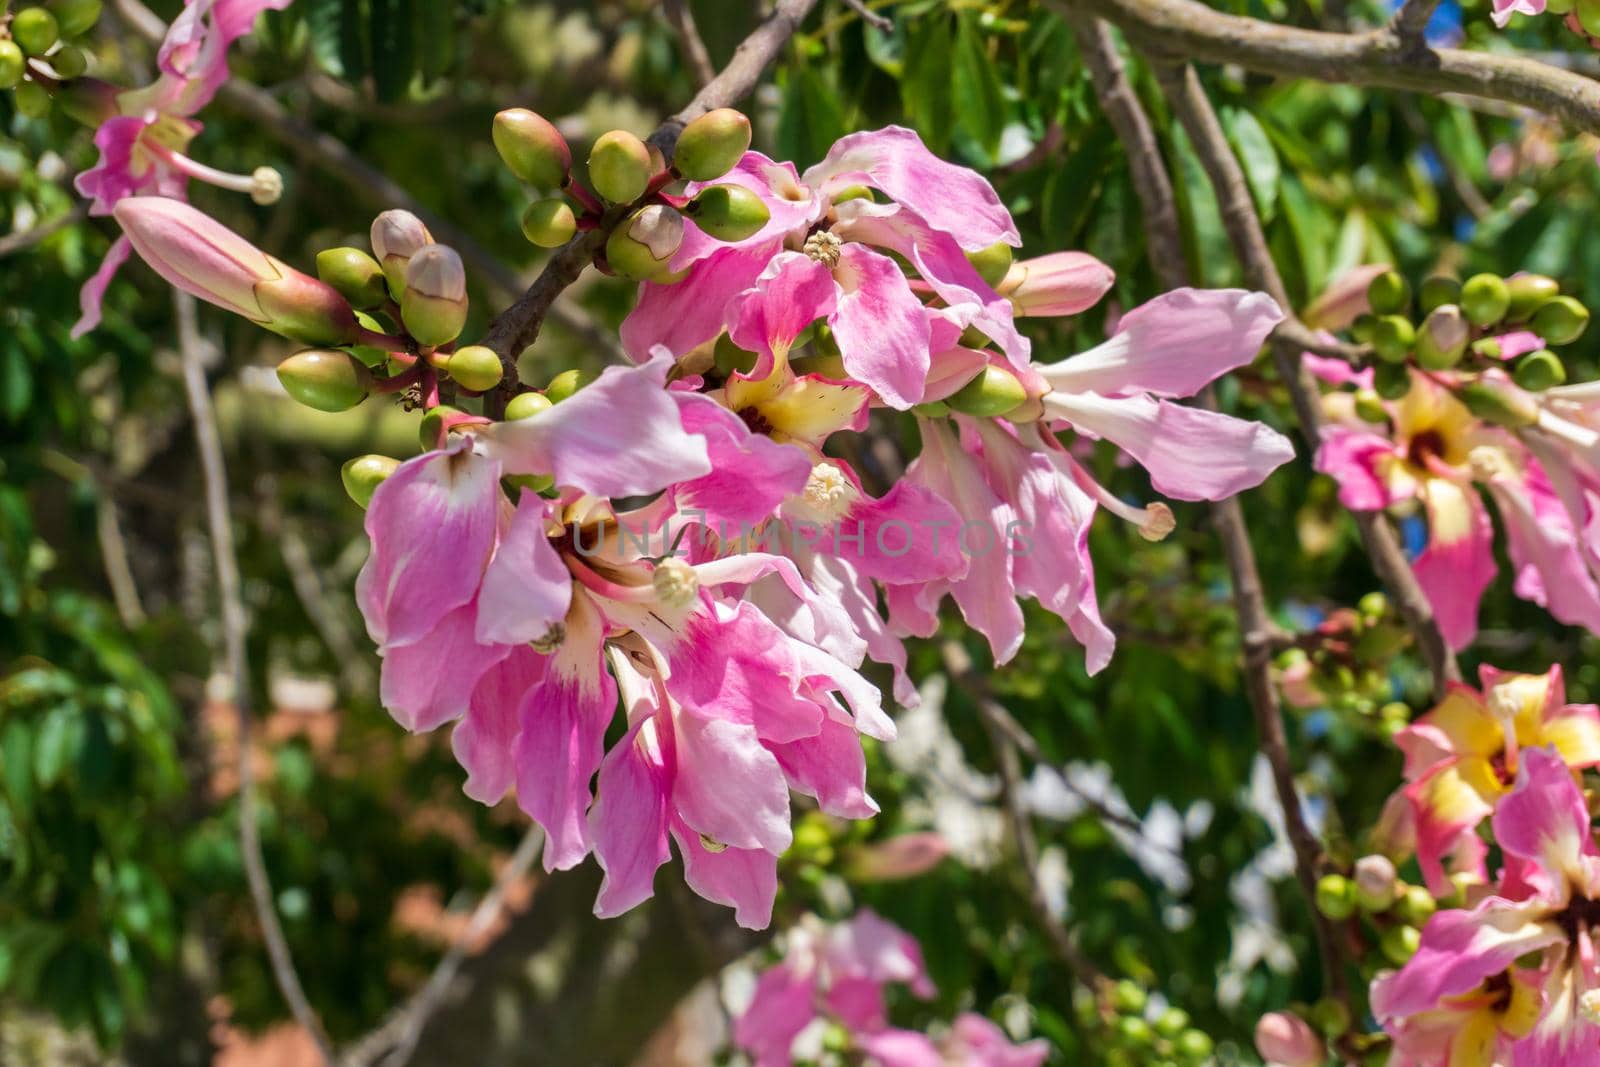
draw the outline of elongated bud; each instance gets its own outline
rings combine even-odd
[[[1535,399],[1522,389],[1508,381],[1482,379],[1457,386],[1454,394],[1474,415],[1493,424],[1513,428],[1532,425],[1538,421],[1539,408]]]
[[[1418,364],[1427,370],[1444,370],[1455,366],[1465,354],[1471,331],[1470,326],[1458,305],[1444,304],[1429,312],[1416,336],[1415,355]]]
[[[1313,328],[1334,331],[1347,329],[1358,316],[1371,314],[1367,291],[1372,279],[1390,269],[1388,264],[1379,263],[1358,266],[1340,273],[1306,309],[1302,317],[1304,322]]]
[[[1002,241],[977,252],[967,252],[966,257],[973,267],[988,285],[998,288],[1005,279],[1013,264],[1013,248]]]
[[[12,39],[26,53],[32,56],[42,56],[60,39],[60,29],[54,14],[42,7],[31,7],[20,10],[13,16],[10,29]]]
[[[465,389],[475,392],[482,392],[492,389],[500,383],[503,375],[503,366],[499,356],[494,350],[482,345],[472,345],[462,347],[450,355],[445,368],[450,377]]]
[[[1028,398],[1027,392],[1016,376],[1004,369],[990,364],[957,392],[946,398],[945,402],[952,410],[965,414],[983,417],[1000,416],[1024,403]]]
[[[532,417],[552,407],[552,402],[544,393],[531,391],[518,394],[506,404],[504,419],[513,421]]]
[[[1079,252],[1058,252],[1019,261],[1013,265],[997,288],[998,292],[1009,299],[1016,313],[1023,316],[1061,316],[1077,314],[1094,305],[1113,284],[1116,275],[1109,267],[1092,256]]]
[[[377,454],[368,454],[348,460],[341,468],[341,480],[347,493],[354,502],[363,509],[367,507],[377,487],[393,473],[400,463],[397,459]]]
[[[522,233],[531,243],[544,248],[554,248],[563,245],[575,235],[577,228],[575,216],[569,204],[561,198],[549,198],[533,202],[525,211],[521,220]]]
[[[404,290],[405,268],[411,257],[423,248],[433,243],[433,237],[420,219],[409,211],[392,209],[377,216],[371,226],[370,237],[373,252],[384,272],[392,295],[398,300]]]
[[[371,375],[366,367],[347,353],[337,350],[309,349],[295,354],[282,361],[277,368],[277,377],[291,397],[302,404],[324,412],[342,412],[355,406],[365,399],[371,384]]]
[[[606,258],[612,269],[619,275],[636,280],[648,280],[660,278],[668,273],[670,260],[683,240],[683,218],[677,211],[665,205],[651,204],[641,209],[613,231],[606,244]]]
[[[592,149],[588,161],[589,178],[594,189],[604,199],[613,203],[630,203],[642,195],[652,175],[652,162],[648,147],[636,136],[624,130],[613,130],[599,136]]]
[[[1445,275],[1434,275],[1424,280],[1419,295],[1420,306],[1425,313],[1445,305],[1458,303],[1462,289],[1461,283],[1455,278]]]
[[[57,21],[60,33],[63,38],[76,38],[87,32],[99,21],[103,8],[102,0],[49,0],[47,6]]]
[[[1322,1040],[1308,1023],[1299,1016],[1288,1012],[1274,1012],[1263,1016],[1257,1023],[1254,1033],[1255,1046],[1262,1059],[1276,1067],[1321,1067],[1326,1058],[1326,1050]]]
[[[1369,912],[1384,912],[1393,905],[1398,893],[1398,879],[1396,869],[1392,861],[1384,855],[1372,854],[1360,858],[1355,864],[1354,873],[1357,901],[1361,908]]]
[[[731,242],[745,240],[760,231],[770,219],[770,211],[765,202],[753,191],[743,186],[732,184],[707,186],[685,206],[684,211],[703,232],[716,239]]]
[[[847,875],[852,883],[895,881],[919,876],[939,865],[950,853],[949,843],[941,833],[931,831],[900,834],[881,841],[856,846],[850,850],[845,859]]]
[[[26,56],[14,41],[0,38],[0,90],[12,89],[21,83],[26,69]]]
[[[1553,279],[1540,274],[1523,273],[1506,280],[1510,301],[1506,317],[1512,321],[1523,321],[1533,316],[1536,311],[1559,293],[1559,284]]]
[[[1518,363],[1514,372],[1514,380],[1519,388],[1534,392],[1542,391],[1564,384],[1567,379],[1567,373],[1564,364],[1556,354],[1547,349],[1540,349],[1525,356]]]
[[[1367,295],[1369,304],[1373,312],[1381,316],[1405,313],[1411,299],[1411,288],[1404,276],[1397,271],[1389,270],[1375,276],[1368,285]]]
[[[448,343],[456,338],[465,324],[468,308],[465,270],[459,255],[448,246],[433,243],[412,256],[406,267],[404,294],[402,298],[402,318],[409,333],[423,345],[436,346]]]
[[[383,271],[376,260],[358,248],[345,246],[328,249],[318,253],[316,260],[317,273],[320,278],[339,292],[358,310],[368,310],[382,305],[388,296]]]
[[[544,398],[552,405],[569,398],[582,388],[593,382],[597,376],[592,372],[574,368],[562,372],[554,376],[543,391]]]
[[[1590,316],[1588,309],[1580,302],[1570,296],[1557,296],[1545,303],[1534,315],[1531,322],[1532,330],[1548,344],[1565,345],[1577,340],[1585,332]]]
[[[517,108],[501,111],[495,116],[492,129],[492,139],[499,154],[510,170],[521,180],[537,188],[551,190],[561,188],[569,178],[571,164],[570,147],[555,126],[538,114],[527,109]]]
[[[295,340],[311,345],[330,346],[352,343],[359,332],[352,308],[336,290],[257,249],[242,237],[184,202],[160,197],[127,197],[116,204],[112,212],[135,250],[160,275],[173,286]]]
[[[1463,283],[1460,303],[1467,317],[1475,326],[1484,327],[1490,326],[1505,318],[1510,306],[1510,293],[1506,280],[1497,275],[1485,273],[1472,276]]]
[[[675,151],[674,168],[682,177],[694,181],[712,181],[726,174],[736,166],[751,144],[752,130],[748,117],[734,109],[720,108],[709,112],[690,122],[680,134]]]

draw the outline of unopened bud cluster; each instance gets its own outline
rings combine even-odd
[[[99,20],[103,5],[102,0],[50,0],[42,6],[24,6],[0,15],[0,89],[14,90],[14,104],[18,112],[28,117],[41,117],[47,113],[62,83],[81,77],[89,66],[88,52],[77,41],[90,31]]]
[[[1095,995],[1085,995],[1075,1001],[1079,1022],[1086,1031],[1101,1031],[1104,1035],[1104,1063],[1110,1067],[1139,1067],[1153,1063],[1198,1064],[1210,1062],[1214,1051],[1214,1041],[1206,1032],[1191,1025],[1190,1014],[1176,1006],[1156,1007],[1144,987],[1132,980],[1125,979],[1107,985]]]
[[[1331,612],[1313,631],[1296,637],[1293,646],[1280,652],[1275,661],[1275,678],[1288,705],[1306,710],[1327,708],[1361,717],[1355,721],[1366,721],[1386,736],[1406,726],[1410,710],[1402,703],[1391,701],[1390,663],[1410,642],[1409,632],[1392,611],[1387,597],[1379,591],[1363,596],[1355,608],[1342,608]]]
[[[1414,955],[1420,943],[1420,930],[1440,904],[1425,886],[1408,884],[1399,878],[1395,865],[1386,855],[1372,854],[1359,858],[1348,874],[1330,873],[1320,877],[1316,887],[1316,906],[1323,916],[1338,923],[1360,917],[1371,948],[1367,969],[1373,972],[1384,966],[1401,966]]]

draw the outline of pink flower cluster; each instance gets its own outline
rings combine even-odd
[[[830,926],[810,917],[788,931],[785,958],[762,973],[748,1007],[733,1025],[734,1044],[752,1056],[755,1067],[781,1067],[817,1057],[803,1053],[805,1045],[832,1042],[883,1067],[1038,1067],[1048,1058],[1049,1046],[1043,1039],[1015,1045],[1000,1027],[981,1015],[963,1012],[937,1041],[923,1033],[889,1026],[884,990],[888,985],[907,985],[921,999],[935,995],[918,944],[909,934],[866,909],[847,922]]]

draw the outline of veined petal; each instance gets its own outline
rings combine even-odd
[[[1435,1007],[1443,997],[1460,995],[1478,987],[1487,978],[1505,971],[1520,956],[1566,939],[1563,930],[1550,918],[1547,905],[1539,901],[1514,903],[1492,896],[1471,910],[1454,909],[1437,912],[1424,927],[1420,949],[1400,971],[1377,980],[1372,987],[1372,1011],[1381,1020],[1401,1018]]]
[[[740,417],[704,395],[676,392],[672,394],[681,406],[684,429],[705,438],[712,467],[708,474],[679,483],[673,490],[679,509],[703,512],[705,524],[714,529],[728,528],[736,534],[747,525],[754,525],[770,517],[787,497],[802,490],[811,471],[811,461],[803,450],[751,432]]]
[[[745,378],[755,381],[769,379],[779,363],[786,357],[796,337],[813,322],[834,312],[838,298],[834,278],[823,264],[797,252],[778,252],[750,287],[739,293],[728,305],[727,318],[730,339],[741,348],[758,354],[758,361]]]
[[[79,338],[99,325],[102,317],[102,306],[104,295],[116,273],[131,255],[132,246],[126,237],[119,237],[113,242],[95,273],[85,282],[80,291],[80,317],[71,330],[71,337]]]
[[[816,799],[821,810],[837,817],[851,819],[869,819],[879,811],[878,804],[866,793],[866,763],[859,734],[853,726],[830,715],[823,720],[820,732],[816,736],[768,746],[782,770],[791,789]],[[785,802],[785,821],[788,814]]]
[[[1381,510],[1397,500],[1391,480],[1385,477],[1385,461],[1396,456],[1395,446],[1387,438],[1368,430],[1329,425],[1322,432],[1322,439],[1314,460],[1315,469],[1332,477],[1338,482],[1340,503],[1353,510],[1370,511]]]
[[[1444,638],[1453,650],[1466,647],[1476,635],[1479,600],[1496,573],[1492,544],[1493,527],[1477,496],[1469,490],[1440,478],[1425,478],[1421,487],[1428,514],[1430,538],[1427,549],[1413,561],[1413,570],[1430,603]]]
[[[625,353],[636,362],[646,362],[655,346],[663,347],[675,358],[716,337],[724,328],[729,301],[754,283],[780,246],[772,240],[747,248],[732,248],[722,245],[714,253],[694,264],[687,276],[674,283],[645,282],[640,286],[637,304],[620,326],[620,336]]]
[[[1517,784],[1510,794],[1502,799],[1491,820],[1496,840],[1504,851],[1537,864],[1549,882],[1545,891],[1558,894],[1564,902],[1568,880],[1582,884],[1585,876],[1583,856],[1594,854],[1589,813],[1584,797],[1573,779],[1573,772],[1559,756],[1545,749],[1535,748],[1522,752]]]
[[[545,527],[549,502],[535,493],[525,491],[487,569],[479,597],[479,612],[476,631],[478,640],[488,643],[523,644],[540,640],[567,617],[572,597],[572,577],[550,541]]]
[[[654,873],[671,857],[667,834],[670,818],[668,798],[675,769],[671,748],[670,728],[662,730],[663,717],[649,714],[637,721],[605,757],[598,775],[598,795],[588,815],[595,856],[605,873],[595,904],[594,913],[603,919],[619,915],[651,896]]]
[[[777,888],[777,857],[770,852],[727,847],[715,852],[708,849],[698,834],[678,820],[673,824],[672,831],[683,859],[685,881],[693,891],[708,900],[735,908],[735,921],[746,929],[763,929],[770,924],[772,908]]]
[[[519,725],[517,713],[524,696],[543,676],[545,657],[523,644],[512,649],[508,655],[483,675],[472,692],[466,714],[452,733],[452,750],[457,760],[469,774],[463,788],[469,797],[489,805],[497,803],[514,784],[516,772],[513,756]]]
[[[920,402],[929,368],[930,327],[921,303],[912,292],[903,274],[892,260],[854,241],[844,244],[832,275],[838,286],[837,306],[830,319],[845,368],[852,378],[871,387],[889,406],[904,410]]]
[[[678,766],[671,799],[679,818],[689,827],[723,845],[780,854],[792,843],[789,793],[779,761],[762,744],[753,725],[691,714],[673,715]]]
[[[480,644],[473,636],[476,603],[469,602],[448,612],[417,642],[381,647],[380,700],[396,721],[411,732],[427,732],[466,713],[482,675],[508,655],[512,646]]]

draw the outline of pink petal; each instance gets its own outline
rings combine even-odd
[[[861,1036],[858,1042],[861,1048],[879,1067],[945,1067],[948,1062],[933,1041],[922,1033],[892,1028],[888,1028],[874,1033]]]
[[[1040,1067],[1048,1058],[1050,1049],[1047,1041],[1038,1039],[1020,1045],[1014,1044],[1004,1030],[987,1018],[971,1012],[964,1012],[956,1018],[951,1030],[948,1045],[958,1058],[954,1061],[969,1067]]]
[[[673,769],[669,731],[659,730],[659,716],[640,719],[610,751],[602,763],[598,778],[598,795],[590,811],[589,822],[596,857],[605,873],[594,908],[596,915],[606,919],[621,914],[651,896],[654,873],[671,857],[668,841],[668,797]]]
[[[815,320],[833,313],[838,304],[837,291],[833,278],[822,264],[796,252],[779,252],[751,287],[732,299],[727,310],[730,339],[741,348],[758,354],[760,358],[746,377],[757,380],[765,379],[772,373],[776,356],[787,354],[795,338]]]
[[[1476,634],[1479,602],[1485,589],[1494,579],[1496,568],[1493,553],[1493,524],[1475,495],[1452,486],[1445,488],[1435,479],[1428,481],[1427,498],[1431,539],[1427,547],[1412,563],[1413,570],[1432,607],[1443,636],[1453,650],[1469,645]],[[1464,510],[1461,518],[1447,520],[1442,516],[1447,505],[1451,511]]]
[[[476,635],[480,641],[518,644],[539,641],[566,618],[572,600],[572,577],[546,533],[546,518],[550,503],[535,493],[525,491],[485,573],[480,596]]]
[[[733,1022],[733,1039],[740,1048],[753,1055],[755,1067],[790,1067],[792,1046],[795,1039],[818,1014],[813,1002],[815,992],[814,979],[780,963],[764,971],[758,980],[748,1008]]]
[[[686,227],[684,239],[670,266],[675,272],[729,247],[741,249],[764,248],[770,251],[790,233],[805,230],[818,216],[826,205],[816,191],[800,184],[794,165],[789,162],[775,162],[759,152],[748,151],[731,171],[714,182],[688,183],[686,194],[692,196],[710,185],[732,184],[742,186],[756,193],[768,207],[769,220],[758,232],[740,241],[725,242],[708,236],[694,226]]]
[[[712,470],[702,477],[681,482],[673,489],[678,511],[707,525],[726,540],[736,539],[746,526],[753,526],[769,518],[786,498],[803,490],[811,469],[811,461],[801,449],[751,432],[740,417],[702,394],[673,393],[680,405],[684,430],[705,437]]]
[[[1507,533],[1507,550],[1516,573],[1514,589],[1517,596],[1545,607],[1559,621],[1600,633],[1600,591],[1589,569],[1566,512],[1539,468],[1531,464],[1521,478],[1509,474],[1491,479],[1488,483]]]
[[[516,771],[513,753],[519,726],[518,711],[524,696],[541,678],[546,658],[524,645],[517,647],[481,677],[471,695],[467,713],[452,733],[452,750],[457,760],[469,774],[463,788],[467,795],[483,803],[492,805],[498,802],[514,784]]]
[[[841,818],[867,819],[878,813],[879,807],[866,793],[866,764],[859,735],[853,727],[830,716],[823,721],[821,731],[814,737],[768,746],[785,774],[790,788],[816,799],[822,811]]]
[[[684,825],[718,843],[741,849],[761,849],[777,855],[786,850],[792,841],[789,794],[779,762],[761,743],[753,726],[721,719],[707,719],[690,712],[674,716],[677,771],[671,800]]]
[[[433,629],[416,642],[381,647],[380,701],[398,723],[411,732],[427,732],[466,713],[478,683],[485,673],[508,655],[511,646],[478,644],[473,635],[476,605],[470,602],[445,614]]]
[[[698,345],[717,337],[724,327],[727,306],[734,296],[753,285],[780,246],[769,242],[747,249],[725,248],[695,264],[686,277],[671,284],[647,282],[640,286],[638,302],[619,328],[624,351],[637,362],[644,362],[656,346],[664,347],[673,357],[681,356]]]
[[[1331,425],[1322,430],[1322,440],[1314,460],[1315,469],[1334,478],[1339,483],[1339,501],[1351,510],[1372,511],[1382,510],[1395,500],[1388,486],[1379,473],[1378,460],[1394,456],[1396,451],[1392,442],[1372,431]]]
[[[942,497],[919,485],[898,480],[884,496],[876,499],[863,494],[844,516],[824,532],[818,551],[843,556],[862,576],[891,584],[906,584],[959,576],[968,567],[957,541],[962,519]]]
[[[127,237],[120,237],[112,243],[98,269],[85,283],[80,291],[80,301],[81,317],[71,329],[71,337],[79,338],[99,325],[102,315],[102,304],[105,293],[119,268],[130,256],[132,249]]]
[[[1409,1016],[1435,1007],[1442,998],[1463,994],[1479,986],[1486,978],[1501,973],[1521,955],[1564,940],[1564,932],[1547,918],[1548,908],[1540,902],[1514,903],[1491,896],[1470,911],[1455,909],[1437,912],[1425,925],[1419,950],[1399,972],[1378,979],[1373,985],[1371,999],[1373,1012],[1381,1021]]]
[[[930,328],[922,306],[894,261],[853,241],[844,245],[833,274],[839,288],[836,310],[830,319],[845,368],[852,378],[871,387],[888,405],[902,410],[920,402],[928,372]]]
[[[748,929],[763,929],[770,924],[772,908],[777,889],[777,857],[769,852],[730,847],[714,853],[705,848],[697,832],[677,821],[671,828],[683,858],[685,880],[692,890],[707,900],[733,907],[737,924]]]
[[[1503,850],[1541,867],[1549,892],[1564,901],[1568,872],[1582,872],[1585,857],[1594,854],[1589,813],[1584,797],[1574,781],[1572,771],[1554,751],[1536,748],[1523,750],[1515,789],[1501,800],[1491,820],[1496,841]]]

